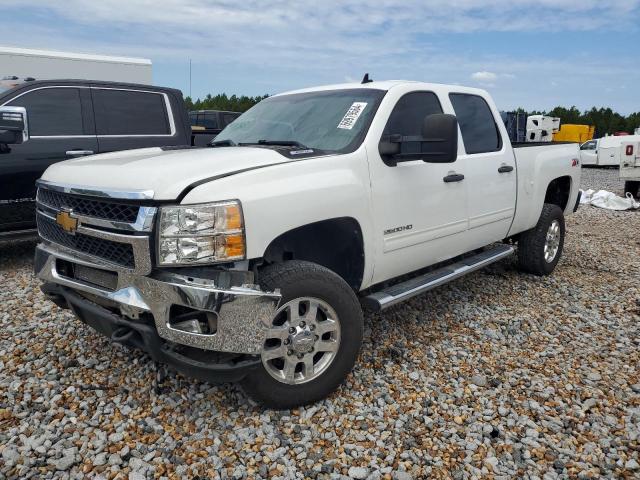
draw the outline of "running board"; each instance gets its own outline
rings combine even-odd
[[[362,302],[365,307],[374,311],[379,311],[454,280],[505,258],[514,253],[514,247],[507,245],[501,244],[494,247],[441,268],[373,293],[363,298]]]

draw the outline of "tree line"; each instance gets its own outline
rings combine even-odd
[[[617,132],[626,132],[632,134],[640,125],[640,112],[633,113],[625,117],[609,108],[599,108],[593,107],[589,110],[581,112],[577,107],[573,106],[569,108],[558,106],[547,112],[534,111],[528,112],[520,107],[517,112],[524,112],[530,115],[539,114],[561,118],[561,124],[582,124],[595,126],[595,139],[608,134],[613,134]]]
[[[253,97],[244,95],[240,96],[234,95],[229,96],[225,93],[213,96],[209,94],[203,99],[198,98],[195,102],[189,97],[184,98],[188,110],[219,110],[239,112],[244,112],[270,95],[257,96]]]

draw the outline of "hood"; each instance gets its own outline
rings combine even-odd
[[[259,147],[218,147],[216,148],[197,148],[173,149],[149,148],[100,154],[56,163],[48,168],[41,178],[46,181],[98,189],[129,191],[153,191],[153,200],[173,200],[179,197],[183,190],[193,184],[247,170],[294,161],[271,149]]]

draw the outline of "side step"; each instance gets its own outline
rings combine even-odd
[[[363,298],[362,302],[365,307],[374,311],[379,311],[456,279],[510,256],[515,251],[512,246],[501,244],[475,255],[463,259],[457,262],[389,287],[371,294]]]

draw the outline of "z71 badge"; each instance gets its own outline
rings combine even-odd
[[[385,230],[383,235],[387,235],[404,231],[412,230],[413,226],[412,224],[409,225],[407,225],[394,228]]]

